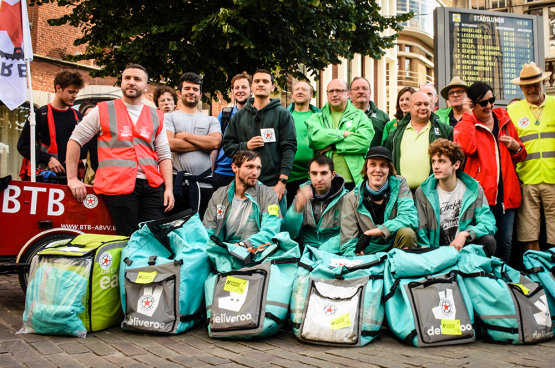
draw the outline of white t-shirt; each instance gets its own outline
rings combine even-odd
[[[75,128],[70,138],[78,143],[82,146],[91,140],[97,134],[101,135],[102,133],[100,123],[99,110],[98,105],[91,110]],[[161,121],[162,127],[161,133],[157,135],[154,144],[156,153],[157,153],[159,162],[165,159],[171,159],[171,153],[165,129],[163,125],[163,121]],[[145,104],[138,105],[134,105],[123,103],[126,107],[133,124],[135,125]],[[140,165],[137,165],[137,179],[147,179],[146,175]]]
[[[234,195],[230,212],[225,224],[226,242],[235,243],[248,238],[255,234],[259,231],[253,211],[252,203],[248,198],[240,199]]]
[[[462,206],[462,201],[466,188],[465,184],[459,179],[457,179],[457,184],[454,190],[451,192],[444,191],[438,184],[437,189],[439,198],[440,210],[440,246],[449,246],[457,236],[459,232],[458,228],[459,224],[459,219]]]

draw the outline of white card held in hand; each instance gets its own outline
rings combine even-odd
[[[267,128],[265,129],[261,129],[261,135],[263,138],[264,142],[276,142],[276,140],[275,133],[273,128]]]

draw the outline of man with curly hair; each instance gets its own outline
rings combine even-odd
[[[153,101],[158,109],[165,113],[169,113],[175,111],[177,104],[177,95],[174,89],[169,86],[165,85],[159,85],[156,89],[153,95]]]
[[[475,244],[482,245],[487,254],[494,255],[496,247],[494,235],[497,229],[495,225],[495,219],[490,209],[483,189],[478,182],[462,171],[461,167],[465,160],[464,153],[459,145],[446,139],[438,139],[429,146],[428,152],[431,159],[433,174],[416,190],[415,201],[418,212],[419,226],[417,233],[417,243],[421,247],[454,246],[459,252],[466,244]]]

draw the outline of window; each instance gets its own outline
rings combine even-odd
[[[483,10],[495,9],[504,8],[508,7],[508,0],[471,0],[471,7],[472,9]]]
[[[17,143],[25,122],[29,115],[30,111],[28,104],[24,104],[14,110],[10,111],[4,104],[0,103],[0,177],[11,175],[14,180],[19,179],[19,173],[23,158],[17,150]]]
[[[404,68],[406,77],[410,77],[411,65],[411,59],[409,58],[405,58]]]
[[[548,40],[548,42],[545,42],[545,57],[555,57],[555,7],[544,7],[540,8],[535,8],[529,10],[528,14],[538,16],[540,30],[543,26],[544,32],[544,40]]]
[[[403,51],[410,53],[411,51],[411,46],[405,46],[405,50]]]

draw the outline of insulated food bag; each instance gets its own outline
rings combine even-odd
[[[279,233],[272,239],[273,243],[253,249],[249,249],[223,242],[213,235],[207,249],[213,265],[213,271],[205,283],[205,291],[208,327],[210,337],[232,337],[238,339],[247,339],[273,335],[277,333],[287,315],[293,282],[300,254],[297,243],[291,240],[288,233]]]
[[[481,321],[484,339],[492,341],[515,344],[528,344],[541,342],[553,337],[552,320],[545,292],[540,283],[533,281],[505,264],[501,259],[495,257],[487,258],[482,247],[477,245],[472,245],[461,249],[458,270],[453,272],[461,276],[470,296],[474,311]]]
[[[120,323],[122,319],[122,313],[118,286],[118,275],[121,251],[127,245],[128,237],[90,234],[85,234],[63,242],[57,241],[48,246],[33,258],[29,275],[29,283],[26,295],[26,306],[23,318],[23,329],[19,332],[85,337],[87,332],[97,331],[109,328]]]
[[[534,251],[530,250],[525,253],[523,257],[523,263],[526,268],[524,271],[529,279],[542,285],[544,289],[551,316],[552,326],[555,333],[555,252],[555,248],[551,248],[546,251]]]
[[[290,317],[294,333],[299,340],[317,344],[344,346],[362,346],[367,344],[378,335],[384,316],[384,306],[381,300],[383,293],[383,272],[387,254],[383,253],[354,257],[344,257],[326,252],[308,245],[301,259],[293,287],[290,308]]]
[[[204,296],[203,283],[209,273],[209,263],[206,251],[208,235],[197,214],[190,209],[171,217],[142,224],[139,230],[133,234],[122,254],[120,277],[120,291],[125,318],[122,323],[122,328],[131,331],[154,333],[177,334],[189,329],[204,320]]]
[[[460,276],[449,273],[457,269],[458,253],[454,247],[436,247],[404,250],[400,249],[394,249],[389,252],[384,275],[384,281],[385,293],[384,298],[387,322],[390,329],[397,337],[409,344],[419,347],[425,347],[469,343],[475,340],[473,313],[472,305],[465,287]]]

